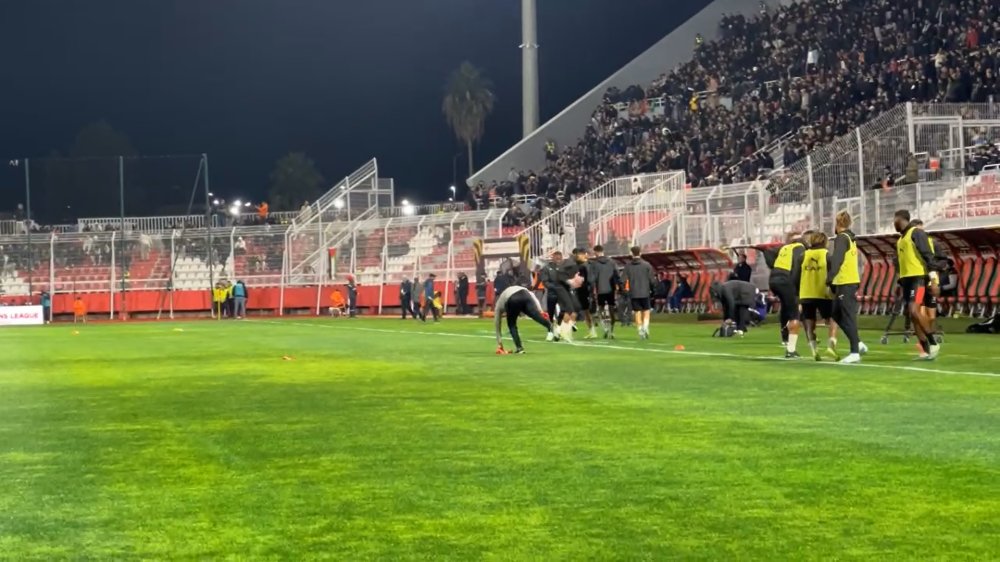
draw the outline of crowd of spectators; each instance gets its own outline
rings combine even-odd
[[[774,165],[779,155],[784,166],[793,163],[818,145],[830,142],[900,102],[985,102],[1000,92],[1000,48],[1000,2],[983,0],[814,0],[761,10],[754,18],[735,15],[722,18],[720,40],[696,44],[693,59],[647,85],[609,91],[580,141],[557,152],[546,146],[549,165],[538,177],[556,178],[557,185],[570,177],[591,187],[595,179],[627,174],[685,169],[693,186],[749,180]],[[650,110],[648,100],[662,98],[655,111]],[[620,112],[621,103],[630,109]]]

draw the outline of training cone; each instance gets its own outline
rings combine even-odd
[[[499,355],[505,355],[509,353],[501,346],[496,349],[496,354]]]
[[[71,333],[74,335],[79,335],[80,333],[79,331],[75,331],[75,330]]]
[[[675,351],[683,351],[685,350],[685,346],[680,344],[679,344],[674,347]]]
[[[173,331],[176,332],[182,332],[185,331],[181,328],[174,328]]]
[[[281,358],[285,361],[290,361],[294,360],[294,358],[290,356],[286,355]]]

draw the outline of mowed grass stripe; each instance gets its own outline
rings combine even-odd
[[[997,526],[996,385],[991,378],[841,370],[832,365],[778,363],[533,343],[526,357],[495,357],[483,322],[450,322],[438,327],[407,325],[404,335],[369,332],[386,321],[198,323],[176,325],[91,326],[77,336],[42,329],[20,338],[34,350],[13,349],[13,372],[0,373],[0,412],[19,404],[36,408],[28,424],[0,415],[0,428],[10,428],[0,446],[0,471],[49,481],[29,498],[14,488],[0,489],[2,551],[21,559],[233,558],[238,559],[672,559],[989,558],[1000,532]],[[705,326],[669,328],[693,347],[719,353],[772,351],[754,339],[721,342],[698,336]],[[72,363],[82,356],[84,365],[63,376],[45,369]],[[433,338],[415,333],[437,330],[470,336]],[[18,450],[32,453],[34,465],[17,464]],[[156,360],[128,362],[146,349]],[[61,506],[52,517],[42,506]]]

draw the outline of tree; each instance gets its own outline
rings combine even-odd
[[[466,144],[468,155],[468,167],[470,176],[474,173],[473,144],[481,139],[484,133],[485,121],[494,108],[495,96],[492,90],[494,84],[476,67],[466,60],[449,77],[442,106],[442,110],[457,139]]]
[[[84,126],[76,137],[70,152],[71,158],[116,157],[121,156],[128,157],[135,156],[137,152],[131,143],[127,135],[115,129],[105,119]]]
[[[277,161],[275,167],[270,176],[271,183],[269,193],[270,206],[276,210],[295,210],[306,201],[312,202],[322,194],[322,187],[326,182],[314,162],[303,153],[296,152],[288,154]]]

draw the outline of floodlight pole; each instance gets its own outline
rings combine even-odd
[[[32,217],[31,208],[30,167],[29,158],[23,159],[25,167],[25,187],[26,195],[25,199],[26,211],[26,215],[24,224],[27,232],[28,254],[29,261],[28,265],[29,269],[29,299],[33,294],[34,261],[31,223]]]
[[[125,199],[124,176],[124,156],[119,156],[118,161],[120,208],[120,224],[119,253],[122,271],[121,278],[121,303],[119,307],[119,320],[125,319],[127,314],[126,305],[126,287],[127,265],[124,251],[125,245],[124,241],[125,235]]]
[[[523,136],[526,137],[538,128],[539,116],[538,58],[536,0],[522,0],[522,42],[520,46],[522,53],[522,100]]]
[[[210,271],[210,288],[209,286],[210,296],[209,301],[213,316],[215,315],[214,288],[215,288],[213,256],[214,249],[213,230],[211,219],[211,215],[210,186],[208,168],[208,158],[206,153],[202,153],[202,161],[204,177],[204,185],[205,205],[206,223],[208,230],[208,245],[207,260]],[[219,313],[221,319],[221,309]]]

